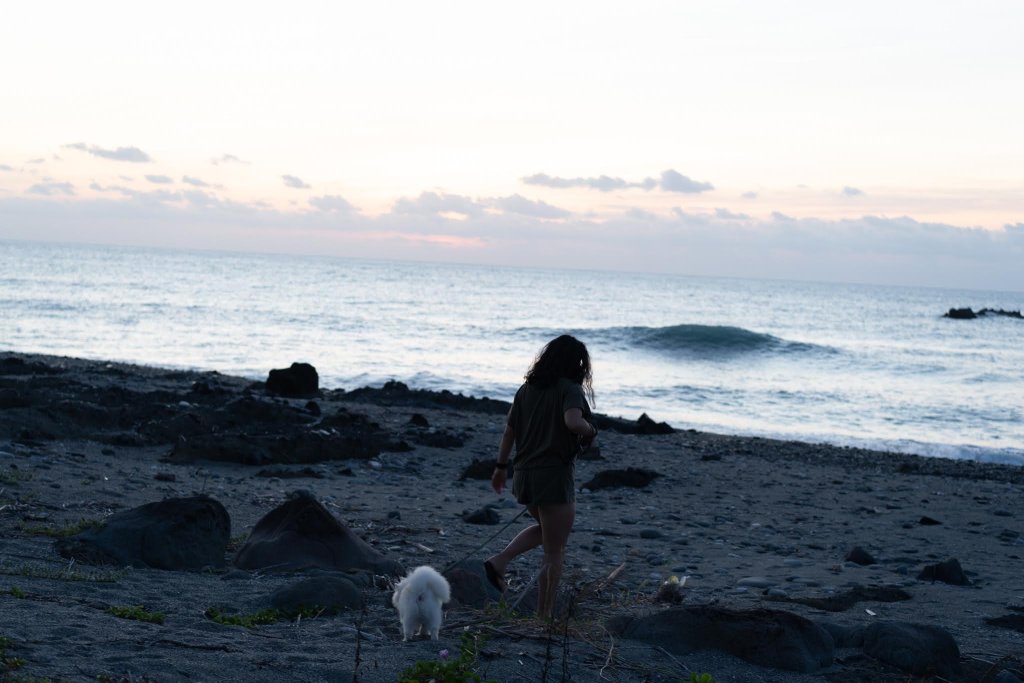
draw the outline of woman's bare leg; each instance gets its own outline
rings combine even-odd
[[[573,526],[575,515],[575,502],[538,505],[539,525],[541,530],[544,559],[539,578],[537,614],[544,619],[552,616],[558,587],[562,573],[567,542]]]
[[[542,528],[539,522],[520,531],[501,552],[486,559],[498,573],[504,576],[508,564],[516,557],[542,544]],[[527,510],[534,518],[539,520],[537,508],[532,507]]]

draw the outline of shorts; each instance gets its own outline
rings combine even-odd
[[[524,470],[516,468],[513,473],[512,492],[519,503],[528,506],[575,502],[574,467],[573,462],[557,465]]]

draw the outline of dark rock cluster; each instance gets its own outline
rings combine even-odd
[[[1015,311],[999,309],[983,308],[975,312],[971,307],[965,308],[951,308],[942,316],[951,319],[973,319],[990,315],[1008,317],[1020,319],[1024,318],[1019,310]]]

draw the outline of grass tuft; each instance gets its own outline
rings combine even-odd
[[[99,527],[101,522],[94,520],[80,520],[80,521],[63,527],[47,526],[23,526],[22,531],[28,535],[43,536],[54,538],[67,538],[78,534],[86,530]]]
[[[7,469],[5,470],[0,470],[0,484],[5,485],[16,485],[22,482],[28,481],[32,478],[30,473],[23,472],[13,469]]]
[[[286,617],[278,610],[274,609],[268,609],[262,610],[253,614],[226,614],[214,607],[210,607],[203,613],[207,618],[216,623],[225,625],[242,626],[250,629],[260,625],[265,625],[275,623]]]
[[[7,652],[7,648],[11,645],[11,641],[5,637],[0,637],[0,673],[5,675],[4,680],[6,680],[6,674],[17,670],[23,667],[26,663],[24,659],[8,656]]]
[[[456,658],[450,658],[446,648],[438,653],[438,660],[420,660],[401,672],[398,679],[399,683],[483,683],[483,679],[476,669],[478,655],[485,639],[481,634],[464,631],[461,638],[460,655]],[[490,678],[487,683],[495,683]]]

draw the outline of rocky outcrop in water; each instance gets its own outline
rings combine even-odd
[[[984,317],[990,315],[1024,319],[1020,310],[1015,311],[998,309],[983,308],[976,312],[971,307],[966,308],[952,308],[942,317],[953,319],[975,319],[979,317]]]

